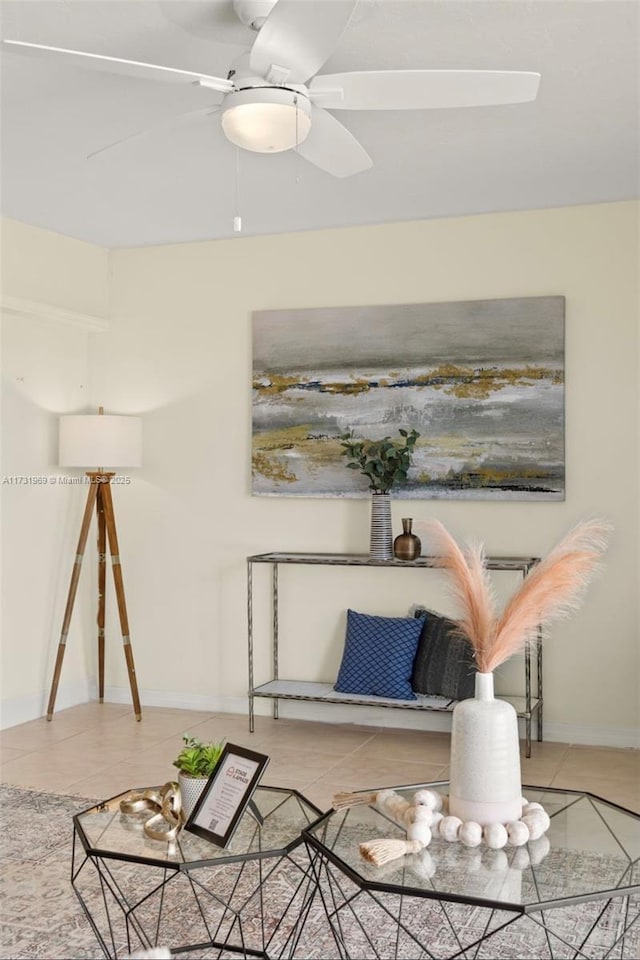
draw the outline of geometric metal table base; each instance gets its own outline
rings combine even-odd
[[[359,844],[377,837],[396,839],[406,836],[403,830],[373,804],[364,803],[328,812],[304,830],[317,896],[334,938],[323,957],[366,958],[473,958],[479,960],[525,958],[584,958],[590,960],[635,960],[640,954],[640,816],[593,794],[557,788],[522,786],[526,798],[540,802],[551,818],[548,833],[522,847],[491,850],[483,843],[475,849],[435,836],[428,848],[377,867],[362,858]],[[407,801],[422,784],[395,788]],[[447,782],[425,785],[447,795]]]
[[[551,820],[546,835],[519,848],[488,849],[485,843],[473,850],[435,836],[428,848],[377,867],[361,858],[360,843],[375,837],[399,838],[405,831],[370,803],[322,813],[295,790],[258,786],[227,847],[223,849],[185,830],[172,842],[149,840],[142,827],[149,813],[121,814],[119,795],[74,816],[72,885],[107,959],[159,945],[192,957],[332,958],[362,960],[372,958],[500,960],[559,958],[635,960],[640,952],[640,816],[590,793],[553,788],[523,787],[527,798],[542,803]],[[407,800],[421,784],[395,788]],[[448,783],[425,785],[446,795]]]
[[[106,957],[117,958],[138,950],[159,946],[169,947],[173,955],[188,953],[195,956],[291,957],[294,953],[303,916],[312,894],[310,866],[305,857],[287,855],[275,862],[271,859],[246,860],[236,863],[201,869],[194,873],[183,873],[161,868],[154,869],[85,854],[79,840],[74,836],[72,885]],[[283,872],[285,863],[292,868]]]
[[[173,842],[150,840],[142,830],[148,811],[131,815],[120,812],[121,795],[75,815],[71,883],[106,958],[116,958],[156,946],[167,947],[173,955],[188,954],[193,957],[293,957],[314,892],[314,878],[301,836],[303,828],[315,821],[321,812],[295,791],[258,786],[226,849],[183,830]]]
[[[328,960],[406,958],[410,960],[468,958],[475,960],[512,960],[518,958],[561,960],[568,958],[637,960],[640,941],[640,897],[621,897],[546,910],[536,914],[515,914],[502,909],[435,900],[428,901],[408,895],[362,890],[323,855],[309,847],[315,877],[316,891],[333,935],[333,949],[325,949],[323,956]]]

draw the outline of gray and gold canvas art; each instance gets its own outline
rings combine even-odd
[[[564,430],[564,297],[556,296],[423,304],[274,310],[253,313],[253,409],[252,478],[254,494],[272,496],[336,497],[368,497],[367,479],[346,467],[339,436],[351,432],[358,437],[399,439],[398,430],[414,428],[420,433],[407,482],[393,489],[393,497],[420,499],[441,498],[483,500],[563,500],[565,485]]]

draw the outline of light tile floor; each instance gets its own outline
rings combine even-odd
[[[255,734],[249,734],[247,716],[149,707],[143,708],[143,720],[137,724],[128,705],[88,703],[55,713],[53,720],[38,719],[0,732],[1,781],[45,791],[105,799],[129,788],[159,784],[177,776],[172,761],[180,750],[182,733],[192,734],[203,740],[225,739],[268,754],[271,760],[262,782],[296,788],[325,810],[336,791],[374,788],[448,779],[449,734],[364,726],[257,717]],[[525,784],[584,789],[640,813],[640,751],[545,742],[534,743],[532,758],[526,759],[522,749],[522,776]]]

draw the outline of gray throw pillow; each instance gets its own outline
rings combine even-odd
[[[456,623],[436,612],[423,607],[416,606],[412,608],[413,615],[424,620],[412,671],[411,686],[416,693],[432,696],[441,696],[457,700],[472,698],[475,692],[475,674],[477,669],[470,642],[458,632]]]

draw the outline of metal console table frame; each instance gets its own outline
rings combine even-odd
[[[451,712],[456,701],[444,701],[442,706],[414,701],[396,701],[374,696],[343,695],[333,691],[331,684],[291,680],[281,680],[279,676],[279,626],[278,619],[279,595],[278,572],[280,564],[339,566],[405,569],[410,568],[439,568],[438,557],[422,556],[412,561],[387,560],[375,561],[361,554],[295,553],[270,552],[247,557],[248,668],[249,730],[254,731],[254,701],[256,697],[273,699],[272,716],[278,719],[278,700],[283,699],[387,707],[407,710]],[[253,564],[271,564],[272,571],[272,680],[256,686],[254,678]],[[542,636],[540,630],[536,642],[524,650],[525,696],[503,696],[515,706],[518,717],[525,720],[526,758],[531,756],[532,721],[535,715],[537,741],[543,741],[543,717]],[[492,571],[520,572],[524,579],[539,561],[537,557],[519,556],[487,557],[487,568]],[[535,693],[532,688],[532,651],[535,655]]]

